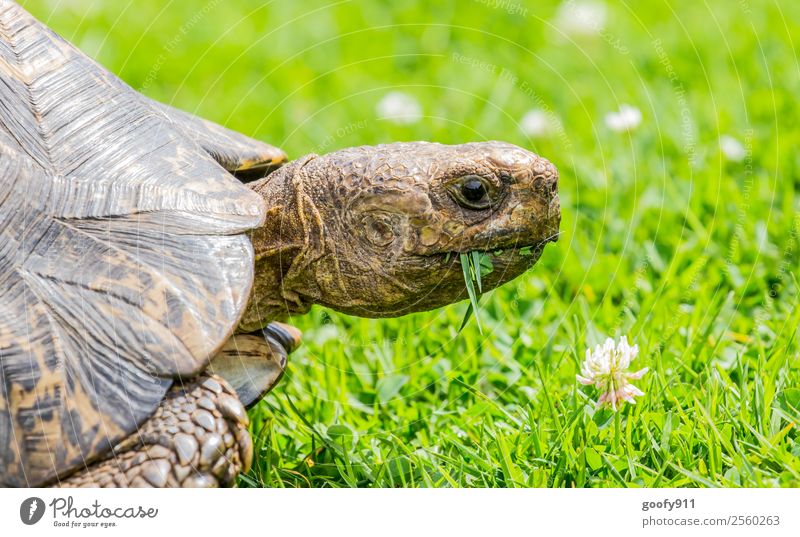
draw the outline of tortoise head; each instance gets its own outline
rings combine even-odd
[[[436,308],[467,297],[459,254],[476,251],[492,252],[493,271],[483,278],[483,290],[492,289],[518,276],[537,261],[545,244],[557,238],[560,219],[556,168],[547,160],[509,143],[485,142],[450,146],[423,142],[414,142],[345,149],[323,156],[310,155],[295,161],[252,186],[267,202],[268,214],[265,225],[252,233],[256,257],[256,284],[240,329],[254,329],[272,319],[306,311],[314,303],[352,314],[368,317],[390,317]]]

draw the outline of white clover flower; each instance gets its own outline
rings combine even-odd
[[[397,91],[391,91],[380,100],[376,106],[376,113],[379,118],[389,120],[397,124],[410,124],[419,121],[422,116],[422,108],[418,101],[412,96],[403,92]]]
[[[598,34],[604,29],[606,20],[606,6],[602,2],[594,1],[583,1],[567,0],[560,5],[556,14],[555,21],[556,26],[561,29],[564,33],[571,35],[581,35],[586,36]]]
[[[520,122],[520,128],[523,133],[531,137],[540,137],[549,134],[552,130],[552,125],[550,119],[544,111],[537,109],[532,109],[523,116]]]
[[[641,396],[645,393],[633,385],[628,381],[639,379],[647,372],[648,367],[632,373],[627,371],[631,362],[638,355],[638,345],[630,346],[624,335],[616,345],[612,338],[607,338],[603,344],[598,344],[593,350],[587,349],[586,358],[582,365],[581,375],[576,375],[578,381],[584,385],[593,385],[602,392],[597,402],[598,405],[608,404],[616,411],[620,402],[625,401],[635,405],[635,396]]]
[[[719,138],[720,149],[727,160],[735,162],[741,162],[746,156],[746,151],[743,145],[735,138],[729,135],[724,135]]]
[[[605,120],[607,127],[616,132],[625,132],[633,130],[641,123],[642,117],[641,111],[637,108],[626,104],[622,104],[617,112],[606,113]]]

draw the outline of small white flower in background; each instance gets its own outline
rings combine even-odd
[[[531,137],[537,137],[544,136],[551,132],[552,128],[550,119],[544,111],[537,109],[532,109],[523,116],[520,122],[520,128],[523,133]]]
[[[641,396],[645,394],[629,382],[640,378],[649,370],[644,368],[632,373],[628,371],[630,364],[638,354],[638,345],[630,346],[624,335],[617,345],[612,338],[607,338],[603,344],[599,344],[593,349],[587,349],[586,358],[582,365],[581,374],[576,376],[581,384],[594,386],[602,392],[597,402],[598,405],[608,404],[616,411],[620,402],[624,401],[635,404],[634,396]]]
[[[376,112],[379,118],[389,120],[397,124],[410,124],[419,121],[422,116],[422,108],[418,101],[412,96],[403,92],[397,91],[391,91],[380,100],[376,106]]]
[[[617,132],[624,132],[633,130],[641,123],[642,117],[641,111],[637,108],[626,104],[622,104],[617,112],[610,112],[605,115],[605,122],[608,128]]]
[[[564,33],[572,35],[592,35],[597,34],[604,29],[606,20],[606,6],[602,2],[594,1],[583,1],[567,0],[559,6],[555,19],[556,26],[561,29]]]
[[[735,138],[729,135],[724,135],[719,138],[720,150],[728,161],[741,162],[746,156],[746,151],[743,145]]]

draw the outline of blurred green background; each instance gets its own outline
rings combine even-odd
[[[396,320],[361,320],[318,309],[296,322],[306,332],[306,344],[294,355],[283,383],[251,412],[258,453],[253,470],[240,481],[247,486],[800,486],[798,319],[798,171],[800,68],[793,39],[800,37],[800,3],[764,1],[576,2],[493,0],[460,2],[179,0],[165,1],[35,0],[22,5],[141,92],[284,148],[292,157],[354,145],[406,140],[450,142],[503,139],[544,154],[559,167],[563,233],[531,272],[483,299],[484,335],[472,324],[457,334],[466,303]],[[638,384],[647,394],[619,415],[594,407],[592,390],[576,385],[575,376],[586,347],[625,334],[641,348],[635,366],[652,369]],[[383,118],[376,108],[389,91],[401,91],[419,104],[422,117],[405,123]],[[615,131],[604,118],[624,103],[639,109],[642,122],[627,132]]]

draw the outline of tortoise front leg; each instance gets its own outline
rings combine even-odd
[[[228,383],[216,375],[202,375],[182,385],[175,383],[154,415],[141,426],[139,430],[117,446],[109,458],[91,465],[83,471],[72,475],[53,485],[64,487],[202,487],[233,486],[238,473],[249,470],[253,454],[252,442],[247,430],[248,418],[245,409]]]
[[[176,381],[154,414],[133,434],[115,447],[110,457],[90,465],[84,470],[60,480],[55,486],[68,487],[200,487],[233,486],[237,475],[249,470],[252,460],[252,442],[247,430],[248,418],[242,401],[249,405],[254,404],[278,382],[286,365],[288,354],[300,345],[300,331],[281,323],[272,323],[258,332],[234,335],[213,359],[204,374],[183,383]]]

